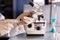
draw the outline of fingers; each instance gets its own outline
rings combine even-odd
[[[8,23],[0,23],[0,35],[2,36],[10,32],[11,30],[14,26],[12,24]]]

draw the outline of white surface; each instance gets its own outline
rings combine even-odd
[[[45,34],[45,30],[35,31],[37,30],[33,31],[27,31],[27,34]]]
[[[33,2],[44,2],[44,0],[33,0]]]
[[[38,3],[40,5],[44,5],[44,0],[33,0],[34,3]]]
[[[60,2],[60,0],[56,0],[52,1],[53,3],[58,2]]]

